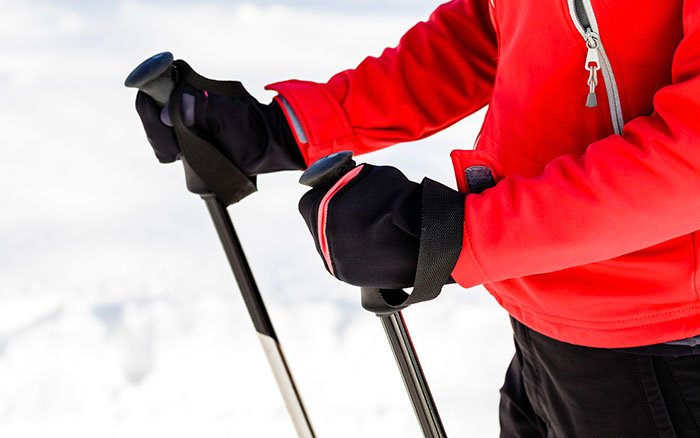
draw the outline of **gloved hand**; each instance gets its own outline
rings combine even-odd
[[[420,247],[435,247],[422,240],[447,237],[447,243],[437,245],[447,254],[460,254],[463,221],[464,195],[428,179],[421,184],[410,181],[397,168],[364,164],[354,168],[335,183],[329,183],[313,188],[302,197],[299,203],[299,209],[314,239],[328,271],[340,280],[353,285],[372,288],[395,289],[413,286],[416,275]],[[433,220],[449,210],[448,216],[457,218],[443,223]]]
[[[245,174],[250,176],[282,170],[300,170],[306,167],[303,159],[285,116],[276,100],[268,105],[260,104],[241,84],[236,98],[212,94],[205,91],[188,87],[183,95],[181,108],[183,121],[205,139],[211,142]],[[167,104],[163,109],[148,95],[139,90],[136,101],[136,109],[141,119],[149,141],[159,161],[163,163],[170,163],[177,159],[180,151],[167,111]]]

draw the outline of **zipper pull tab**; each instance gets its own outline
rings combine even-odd
[[[600,69],[600,58],[598,50],[599,45],[595,34],[589,30],[586,34],[586,40],[588,51],[586,59],[585,68],[589,73],[589,77],[587,83],[589,87],[589,92],[586,103],[586,107],[591,108],[597,107],[597,99],[596,90],[598,83],[598,72]]]
[[[597,107],[597,101],[596,88],[598,83],[597,74],[598,68],[594,66],[590,68],[589,67],[590,73],[588,81],[589,88],[589,92],[586,103],[586,107],[593,108]]]

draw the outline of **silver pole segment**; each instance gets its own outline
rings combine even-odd
[[[226,208],[188,164],[184,156],[181,156],[185,172],[187,187],[193,193],[200,194],[207,207],[254,326],[260,337],[262,345],[299,437],[304,438],[314,438],[314,432],[289,368],[283,354],[269,316]],[[125,82],[125,86],[139,89],[148,94],[163,106],[168,102],[175,84],[172,78],[174,66],[173,55],[169,52],[163,52],[144,61],[130,73]]]
[[[297,388],[292,378],[291,372],[279,343],[271,337],[258,333],[258,336],[286,406],[299,438],[314,438],[314,433],[311,426],[310,421],[303,405]]]
[[[262,346],[299,438],[314,438],[315,434],[298,390],[278,340],[268,313],[258,289],[230,217],[225,207],[214,194],[201,195],[210,214],[249,313],[260,339]]]

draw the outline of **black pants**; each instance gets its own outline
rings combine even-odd
[[[501,393],[500,418],[502,438],[634,438],[657,437],[700,438],[700,355],[676,357],[638,354],[626,351],[589,348],[559,342],[529,329],[513,320],[516,353],[508,370]]]

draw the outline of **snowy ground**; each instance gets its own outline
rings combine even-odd
[[[209,77],[241,79],[259,99],[270,100],[262,85],[290,77],[321,80],[396,42],[403,32],[437,5],[419,1],[362,1],[331,3],[326,1],[194,2],[0,0],[0,188],[0,364],[0,437],[292,437],[294,433],[201,201],[184,190],[180,167],[157,165],[133,112],[133,91],[122,88],[122,80],[135,64],[154,53],[169,49]],[[360,309],[357,290],[334,281],[325,272],[295,206],[304,189],[296,183],[297,172],[261,177],[259,193],[230,209],[319,437],[419,437],[420,433],[378,320]],[[498,390],[512,350],[506,316],[481,288],[465,291],[452,285],[437,301],[404,312],[450,437],[496,437]],[[448,153],[454,147],[471,147],[481,116],[477,115],[432,138],[366,156],[366,161],[396,165],[417,181],[425,175],[454,186]]]

